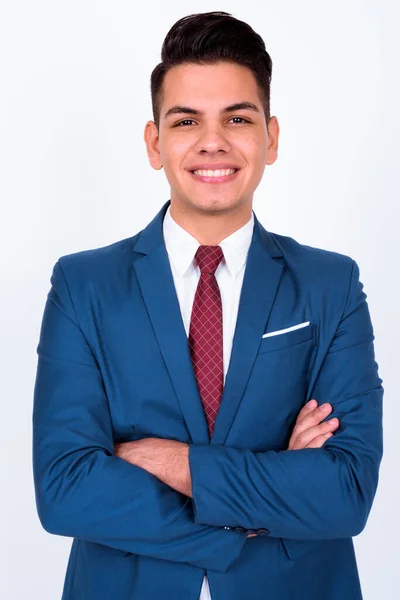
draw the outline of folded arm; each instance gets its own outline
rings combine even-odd
[[[340,427],[322,448],[307,448],[300,450],[255,452],[245,449],[213,445],[190,445],[189,456],[195,522],[213,525],[268,529],[271,536],[302,539],[316,539],[350,537],[359,534],[365,526],[377,488],[379,467],[383,452],[382,435],[382,402],[383,390],[374,356],[372,324],[357,264],[353,262],[348,298],[335,336],[323,363],[310,397],[333,404],[333,411],[329,417],[339,417]]]
[[[54,534],[80,538],[125,551],[173,561],[190,563],[198,567],[224,571],[239,555],[246,540],[245,534],[194,522],[191,500],[166,485],[140,467],[130,464],[114,454],[112,428],[107,398],[98,364],[79,326],[60,263],[56,262],[51,280],[52,284],[45,307],[37,352],[39,356],[34,393],[33,424],[33,465],[36,500],[39,518],[45,530]]]

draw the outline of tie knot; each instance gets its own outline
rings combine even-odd
[[[206,273],[214,274],[217,268],[223,257],[223,252],[221,247],[219,246],[200,245],[197,250],[195,256],[197,263],[199,266],[202,275]]]

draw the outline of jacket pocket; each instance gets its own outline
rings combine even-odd
[[[284,538],[280,538],[283,548],[286,554],[288,559],[292,561],[296,560],[322,545],[326,540],[322,539],[316,540],[290,539]]]
[[[311,323],[304,327],[269,337],[261,338],[258,354],[289,347],[311,340],[315,338],[316,325]]]

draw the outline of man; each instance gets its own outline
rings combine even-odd
[[[269,91],[272,63],[261,38],[246,24],[222,12],[187,16],[174,25],[163,44],[162,59],[151,78],[154,121],[147,122],[144,135],[150,163],[156,169],[164,168],[172,195],[148,226],[134,236],[106,247],[61,257],[55,264],[41,330],[33,416],[33,454],[37,509],[44,528],[51,533],[74,537],[63,590],[63,600],[155,599],[216,600],[352,600],[362,597],[352,539],[364,529],[377,487],[382,450],[382,388],[374,356],[372,324],[357,264],[347,256],[302,245],[290,238],[266,231],[252,211],[253,195],[266,167],[277,159],[279,131],[277,118],[269,115]]]

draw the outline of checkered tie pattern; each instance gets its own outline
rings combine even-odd
[[[188,340],[193,367],[206,417],[210,437],[211,437],[223,390],[223,337],[222,304],[219,286],[215,276],[215,272],[223,257],[223,252],[220,246],[199,245],[195,257],[201,273],[195,295],[192,309]]]

